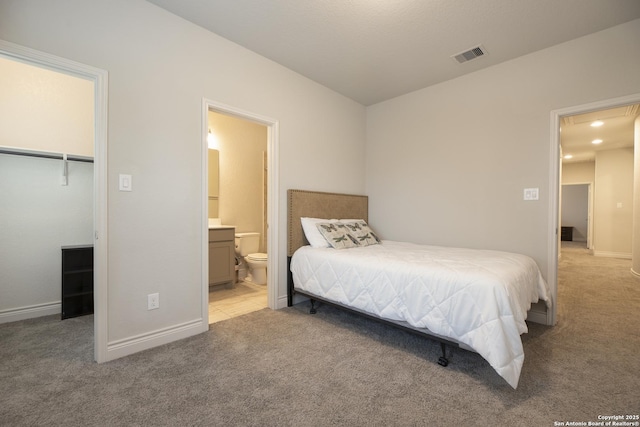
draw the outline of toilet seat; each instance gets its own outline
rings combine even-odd
[[[247,255],[247,259],[254,261],[267,261],[268,258],[266,253],[255,253]]]

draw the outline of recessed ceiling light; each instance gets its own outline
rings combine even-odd
[[[594,139],[592,142],[592,144],[600,144],[604,141],[601,139]]]
[[[597,120],[593,122],[589,125],[592,127],[599,127],[603,125],[604,123],[603,121]]]
[[[564,159],[570,159],[574,157],[570,154],[568,154],[564,156]]]

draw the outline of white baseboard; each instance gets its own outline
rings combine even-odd
[[[0,311],[0,324],[12,322],[45,316],[59,314],[61,313],[61,303],[59,302],[53,302],[4,310]]]
[[[207,331],[209,327],[208,323],[208,319],[196,319],[191,321],[139,335],[111,342],[107,344],[107,350],[106,361],[114,360],[126,356],[152,348],[202,333]]]
[[[548,312],[537,311],[531,310],[527,313],[527,316],[526,320],[535,323],[546,325],[548,324],[547,313]]]
[[[276,305],[276,309],[280,309],[285,308],[288,306],[288,299],[287,295],[283,296],[280,296],[277,300]]]
[[[593,250],[593,256],[602,257],[616,258],[625,259],[632,259],[632,254],[630,253],[610,252]]]

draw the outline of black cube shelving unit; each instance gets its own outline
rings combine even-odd
[[[61,319],[65,319],[94,313],[93,290],[93,245],[77,245],[75,246],[65,246],[61,247],[62,253],[62,293],[61,302],[62,308]]]
[[[561,229],[561,241],[573,241],[573,227],[571,226],[562,226]]]

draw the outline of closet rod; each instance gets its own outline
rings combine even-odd
[[[65,155],[59,153],[36,151],[29,150],[8,148],[4,147],[0,147],[0,154],[18,155],[32,157],[45,158],[63,160]],[[94,158],[90,157],[71,155],[67,155],[67,161],[74,161],[92,163],[94,162]]]

